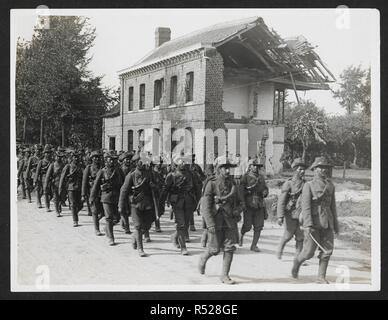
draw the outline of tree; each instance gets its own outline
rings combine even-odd
[[[359,112],[350,115],[336,116],[330,118],[328,122],[329,134],[327,139],[335,145],[336,152],[343,155],[342,157],[343,161],[347,161],[351,162],[352,166],[356,167],[361,163],[369,165],[371,158],[370,150],[371,140],[371,129],[369,116],[363,113]]]
[[[312,101],[306,100],[307,101],[302,100],[300,105],[286,108],[287,111],[285,115],[287,125],[286,128],[286,140],[292,144],[299,143],[302,147],[302,158],[306,161],[306,154],[310,146],[315,143],[326,144],[327,130],[327,120],[326,115],[323,109],[319,109]]]
[[[356,111],[361,110],[367,114],[370,114],[370,70],[365,70],[360,67],[362,66],[349,66],[341,73],[340,78],[339,89],[334,91],[333,97],[339,100],[339,104],[346,110],[347,114],[351,114]]]
[[[50,29],[35,29],[31,42],[18,42],[18,47],[16,81],[16,105],[18,118],[25,116],[40,121],[40,144],[45,136],[46,143],[52,139],[58,142],[58,133],[64,132],[65,119],[73,119],[83,114],[84,110],[78,106],[94,104],[101,107],[104,112],[110,99],[111,90],[101,87],[101,77],[93,77],[91,73],[87,68],[91,58],[87,56],[88,52],[93,45],[95,37],[95,29],[90,26],[87,18],[71,16],[50,16]],[[44,127],[51,130],[43,131]]]

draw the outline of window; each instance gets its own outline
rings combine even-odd
[[[128,111],[132,111],[133,109],[133,87],[129,87],[128,94]]]
[[[145,140],[144,131],[145,130],[142,129],[138,130],[138,150],[143,151],[144,151]]]
[[[170,82],[170,103],[168,104],[172,105],[176,104],[177,100],[177,76],[172,76]]]
[[[115,143],[116,138],[114,137],[109,137],[109,150],[116,150]]]
[[[274,123],[281,124],[285,123],[284,122],[284,107],[285,93],[284,89],[276,89],[275,91],[274,104],[274,118],[273,116]]]
[[[128,130],[128,151],[132,151],[134,146],[133,145],[133,130]]]
[[[163,78],[159,80],[156,80],[154,83],[154,107],[160,106],[161,100],[164,90],[164,80]]]
[[[193,100],[193,93],[194,77],[194,73],[192,72],[190,72],[186,74],[185,92],[186,92],[186,102],[194,101]]]
[[[145,108],[145,84],[141,84],[140,86],[139,95],[139,109],[142,110]]]

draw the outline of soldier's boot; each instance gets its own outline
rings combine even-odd
[[[171,241],[173,245],[177,248],[180,248],[180,245],[178,241],[178,234],[176,230],[171,236]]]
[[[257,244],[261,234],[261,231],[254,231],[252,243],[250,249],[252,251],[256,252],[260,252],[260,250],[257,246]]]
[[[221,279],[222,283],[227,284],[235,284],[235,281],[230,278],[229,275],[230,270],[232,261],[233,259],[233,252],[227,251],[225,251],[223,257],[223,271]]]
[[[296,241],[295,246],[295,257],[297,257],[299,255],[303,248],[303,240],[298,240],[300,241]]]
[[[190,218],[190,224],[189,222],[190,227],[190,231],[195,232],[196,230],[194,220],[194,213],[193,213]]]
[[[199,263],[198,265],[198,269],[200,273],[201,274],[205,274],[206,264],[206,263],[211,256],[211,254],[207,251],[205,251],[200,257]]]
[[[204,249],[207,245],[208,235],[208,233],[206,229],[205,228],[201,236],[201,245]]]
[[[319,261],[318,277],[316,281],[316,283],[323,284],[329,284],[329,281],[326,280],[326,273],[329,261],[321,259]]]
[[[111,246],[115,245],[113,229],[113,222],[111,221],[107,221],[105,227],[105,233],[108,239],[108,244]]]
[[[58,218],[59,216],[60,218],[61,214],[60,202],[56,201],[54,202],[55,208],[55,210]]]
[[[31,194],[31,190],[28,184],[27,184],[26,188],[26,192],[29,204],[30,203],[32,203]]]
[[[100,229],[99,220],[97,214],[93,214],[92,216],[93,218],[95,233],[96,236],[101,236],[104,234],[102,233],[101,233]]]
[[[245,233],[243,233],[242,230],[239,238],[239,246],[242,247],[243,245],[243,238]]]
[[[155,221],[155,232],[159,232],[158,233],[162,232],[160,224],[160,220],[158,219],[156,220]]]
[[[298,258],[295,258],[293,262],[293,266],[291,272],[292,277],[295,279],[299,278],[298,277],[299,271],[301,264],[301,263]]]
[[[131,234],[129,222],[129,220],[128,216],[121,216],[121,226],[122,228],[125,232],[125,234]]]
[[[26,190],[23,182],[22,181],[21,185],[22,199],[26,199]]]
[[[183,255],[189,255],[189,254],[186,247],[185,238],[185,230],[178,230],[178,242],[180,246],[182,256]]]
[[[137,250],[137,239],[139,231],[140,230],[135,229],[134,233],[133,231],[132,246],[134,250]]]
[[[39,188],[37,188],[36,193],[36,197],[37,205],[39,209],[44,207],[42,205],[41,198],[42,196],[40,191]]]
[[[45,195],[45,202],[46,212],[51,212],[52,210],[50,208],[50,200],[48,195]]]
[[[151,242],[149,231],[150,230],[145,230],[144,233],[144,241],[147,243]]]
[[[284,248],[286,244],[286,240],[285,242],[283,238],[282,238],[277,251],[276,254],[277,257],[280,261],[282,258],[282,256]]]
[[[143,245],[143,238],[142,240],[143,232],[140,230],[138,230],[137,233],[137,247],[138,253],[140,257],[145,257],[148,255],[144,252]]]
[[[185,231],[184,236],[185,242],[190,242],[189,233],[189,228],[186,228]]]
[[[88,216],[92,216],[92,212],[90,203],[88,197],[87,197],[85,201],[86,201],[88,213]]]

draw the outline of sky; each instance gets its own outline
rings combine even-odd
[[[376,50],[376,22],[379,18],[378,11],[369,9],[215,9],[78,9],[49,10],[52,15],[75,15],[86,16],[90,18],[90,24],[96,28],[95,46],[89,51],[92,58],[89,68],[95,75],[104,75],[103,84],[110,87],[118,87],[119,83],[117,71],[131,66],[153,49],[155,44],[154,35],[156,27],[170,27],[172,39],[211,25],[223,22],[257,16],[262,17],[269,28],[273,28],[280,36],[284,38],[302,35],[313,45],[317,46],[315,50],[337,79],[343,70],[350,65],[360,65],[365,68],[370,66]],[[39,10],[25,9],[12,10],[11,23],[11,45],[15,47],[17,38],[31,39]],[[313,90],[305,92],[297,92],[301,98],[313,100],[329,114],[344,114],[345,111],[332,96],[330,91]],[[289,99],[295,101],[295,95],[290,91]],[[331,84],[332,89],[337,88],[338,84]]]

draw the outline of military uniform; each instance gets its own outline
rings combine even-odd
[[[42,192],[44,197],[45,203],[45,205],[47,212],[50,212],[50,201],[53,196],[51,193],[51,189],[47,188],[44,188],[43,184],[46,179],[47,172],[49,167],[52,162],[51,156],[52,152],[52,148],[50,145],[46,145],[43,152],[44,154],[44,158],[38,162],[37,168],[36,171],[34,178],[34,185],[37,186],[37,192],[39,191],[38,190]]]
[[[264,221],[267,217],[267,213],[264,198],[268,193],[268,187],[267,187],[263,176],[250,170],[242,176],[240,187],[240,198],[243,208],[243,224],[241,230],[241,236],[239,245],[242,246],[244,234],[250,231],[253,225],[254,233],[250,250],[259,252],[260,251],[257,247],[257,243],[264,225]],[[248,166],[263,166],[255,160],[251,160]]]
[[[62,210],[61,205],[61,195],[59,192],[59,186],[61,174],[63,169],[65,165],[63,161],[64,154],[62,150],[60,149],[56,152],[57,160],[51,163],[47,171],[46,177],[43,186],[44,190],[51,190],[51,194],[52,194],[55,207],[56,213],[59,218]]]
[[[36,172],[37,166],[42,157],[41,152],[44,148],[40,145],[36,145],[35,148],[35,154],[29,158],[26,170],[26,179],[30,193],[34,188],[34,182],[33,180],[35,176]],[[41,200],[42,192],[42,186],[38,184],[36,187],[36,196],[38,208],[42,208]]]
[[[154,209],[154,203],[152,197],[152,192],[151,188],[155,186],[152,183],[152,178],[149,171],[146,170],[145,165],[138,155],[135,155],[133,161],[138,161],[138,167],[132,172],[127,175],[120,191],[119,208],[120,212],[127,210],[128,198],[131,205],[131,214],[135,229],[133,237],[133,247],[138,250],[140,256],[146,256],[143,247],[143,234],[150,229],[151,225],[155,218]]]
[[[24,155],[22,159],[21,158],[19,162],[18,173],[18,177],[21,187],[22,194],[22,198],[25,199],[27,198],[27,192],[28,192],[27,188],[27,184],[24,178],[24,174],[27,168],[28,161],[30,153],[30,152],[29,148],[25,148],[24,151],[23,149]],[[29,199],[31,199],[31,197],[29,194]]]
[[[82,179],[83,173],[80,156],[79,152],[73,152],[71,157],[72,159],[70,164],[66,164],[62,171],[59,186],[59,194],[62,194],[62,191],[66,188],[68,196],[70,206],[73,218],[73,223],[76,228],[78,225],[78,214],[82,207],[81,197]]]
[[[123,182],[124,182],[127,175],[135,170],[134,166],[132,164],[131,160],[133,156],[134,155],[130,152],[123,152],[119,157],[119,161],[121,158],[121,163],[120,170],[121,168]],[[131,214],[131,205],[128,198],[127,207],[127,209],[122,211],[121,210],[120,216],[121,214],[121,225],[124,230],[126,234],[131,234],[129,221],[129,217]]]
[[[296,255],[298,255],[302,249],[303,245],[304,236],[303,232],[300,228],[299,222],[300,208],[300,198],[305,181],[304,178],[299,177],[299,173],[296,171],[293,177],[285,182],[282,187],[281,192],[278,198],[277,213],[278,222],[281,226],[284,221],[284,232],[279,245],[277,253],[277,257],[281,259],[284,248],[287,242],[294,236],[296,241]],[[304,176],[304,169],[306,166],[302,159],[298,158],[294,160],[294,161],[291,167],[296,170],[299,166],[303,168],[303,176]]]
[[[208,235],[206,223],[202,213],[200,205],[201,205],[202,198],[204,194],[205,189],[207,185],[210,181],[215,181],[216,179],[213,163],[206,166],[206,177],[204,182],[203,183],[202,191],[202,195],[201,199],[197,208],[201,213],[202,217],[202,227],[203,231],[201,237],[201,246],[205,248],[207,244],[208,239]]]
[[[232,284],[235,282],[229,278],[229,273],[234,252],[236,248],[235,245],[238,241],[238,231],[237,224],[241,217],[239,210],[236,210],[237,196],[237,189],[233,177],[229,176],[225,176],[219,173],[216,178],[208,181],[205,188],[203,196],[201,199],[201,212],[205,220],[208,231],[208,237],[207,250],[201,256],[199,264],[199,270],[201,274],[205,274],[205,268],[207,260],[212,256],[217,255],[220,251],[222,247],[224,251],[222,282]],[[228,168],[233,165],[226,163],[220,165],[219,168],[225,167]]]
[[[102,204],[100,200],[101,195],[98,191],[93,203],[89,202],[90,191],[94,184],[94,182],[101,167],[100,163],[94,163],[93,160],[94,157],[100,158],[101,156],[99,152],[95,151],[90,154],[90,159],[91,163],[87,164],[87,165],[83,172],[82,187],[81,196],[86,202],[90,204],[90,209],[92,214],[95,231],[96,235],[101,235],[99,224],[99,220],[104,216],[104,212]]]
[[[196,209],[198,199],[200,198],[201,192],[200,187],[196,183],[196,179],[187,167],[187,160],[183,157],[176,159],[177,164],[182,160],[182,164],[177,167],[175,171],[167,175],[165,185],[162,191],[161,198],[163,204],[168,195],[168,201],[171,205],[175,216],[176,232],[173,234],[172,239],[175,245],[179,245],[182,254],[187,255],[188,254],[185,243],[191,216]]]
[[[302,218],[302,222],[305,233],[303,248],[299,255],[294,260],[294,264],[292,270],[292,276],[297,279],[300,265],[305,261],[313,257],[318,243],[323,248],[319,248],[319,260],[318,283],[327,283],[326,276],[327,267],[334,248],[334,233],[339,233],[335,197],[335,188],[332,182],[324,176],[320,176],[318,172],[311,181],[305,183],[302,192],[301,200]],[[323,168],[330,168],[331,166],[324,157],[317,157],[311,168],[316,171],[318,167]]]
[[[114,239],[113,228],[115,217],[119,216],[118,215],[118,204],[120,192],[120,188],[122,184],[122,175],[119,171],[119,169],[114,162],[113,163],[112,166],[108,166],[107,160],[105,167],[100,170],[97,174],[92,188],[90,194],[90,203],[94,203],[97,197],[101,194],[101,202],[103,206],[106,222],[105,231],[107,236],[109,240],[109,245],[114,245]],[[105,159],[110,158],[113,162],[118,157],[113,152],[109,152],[105,155]]]

